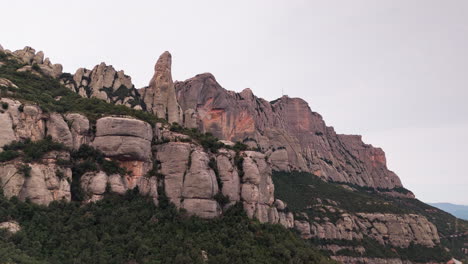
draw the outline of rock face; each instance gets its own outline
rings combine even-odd
[[[81,145],[90,143],[90,127],[89,120],[84,116],[80,114],[76,113],[70,113],[65,115],[65,120],[70,126],[70,131],[72,138],[72,143],[73,149],[78,149]]]
[[[151,125],[143,121],[127,117],[105,117],[97,120],[96,127],[96,134],[94,139],[91,144],[95,148],[100,150],[108,157],[119,162],[120,166],[124,167],[130,172],[127,176],[129,189],[135,187],[139,181],[152,167],[152,163],[151,142],[153,133]]]
[[[67,74],[63,74],[60,78],[61,83],[71,90],[77,93],[83,97],[90,98],[92,97],[101,99],[108,102],[125,105],[129,107],[141,110],[142,106],[139,95],[133,84],[129,76],[125,75],[123,71],[116,71],[110,64],[109,66],[104,63],[101,63],[90,70],[83,68],[78,69],[74,75]]]
[[[175,122],[182,123],[182,112],[176,97],[174,85],[172,78],[171,69],[172,58],[170,53],[166,51],[160,56],[155,65],[155,73],[149,84],[149,86],[141,91],[143,95],[143,99],[146,105],[148,111],[160,118],[164,118],[171,123]]]
[[[71,201],[70,185],[72,174],[70,168],[63,168],[55,164],[56,158],[54,159],[46,160],[41,163],[26,164],[31,168],[30,175],[26,175],[17,169],[24,164],[16,162],[12,162],[2,163],[0,166],[0,182],[5,196],[9,198],[15,196],[22,200],[28,199],[35,203],[46,205],[53,201],[64,200]],[[69,155],[65,153],[58,153],[57,155],[64,160]]]
[[[8,104],[8,108],[4,110],[0,111],[0,148],[5,145],[10,143],[15,140],[20,140],[29,138],[33,141],[43,139],[46,133],[46,123],[43,117],[45,117],[40,108],[34,105],[23,105],[18,101],[6,98],[1,98],[0,102]]]
[[[156,177],[148,177],[150,178],[141,177],[134,181],[129,181],[129,178],[118,174],[107,175],[104,171],[99,171],[97,172],[89,172],[84,174],[81,178],[80,184],[85,193],[86,202],[92,202],[100,200],[107,191],[120,194],[124,194],[128,190],[138,186],[140,193],[152,197],[154,202],[157,203],[158,199],[157,185],[157,181]]]
[[[271,177],[271,167],[265,158],[264,154],[253,151],[245,151],[236,154],[233,150],[222,149],[217,153],[209,153],[199,146],[191,143],[179,142],[171,142],[155,145],[155,159],[160,163],[158,171],[163,177],[163,184],[165,192],[169,199],[178,207],[186,209],[188,213],[207,218],[212,218],[218,216],[222,213],[223,206],[216,197],[222,194],[229,200],[228,206],[237,202],[242,203],[249,217],[256,217],[260,222],[280,223],[288,227],[293,227],[294,221],[292,213],[284,212],[286,205],[280,201],[275,202],[274,195],[274,188]],[[164,134],[166,138],[175,138],[167,134],[174,133],[162,130],[158,135],[162,138]]]
[[[364,235],[371,237],[383,245],[388,245],[405,248],[413,243],[427,247],[432,247],[441,242],[436,227],[423,216],[412,214],[406,214],[398,215],[394,214],[364,213],[351,214],[343,213],[339,220],[334,223],[329,221],[319,222],[313,221],[310,226],[310,231],[311,237],[315,237],[323,239],[356,240],[362,239]]]
[[[52,64],[48,58],[44,58],[44,52],[40,51],[36,53],[35,49],[28,47],[23,48],[25,49],[15,51],[11,53],[12,52],[6,52],[11,54],[19,59],[24,63],[29,64],[18,70],[19,71],[30,71],[34,73],[39,74],[35,66],[36,64],[40,71],[40,72],[44,74],[53,78],[58,78],[62,73],[63,68],[61,64]]]
[[[210,132],[219,138],[234,141],[242,141],[252,147],[258,147],[266,153],[275,170],[298,170],[311,172],[328,180],[346,182],[363,186],[386,188],[392,188],[402,186],[399,178],[391,171],[387,169],[385,155],[382,150],[363,143],[360,136],[342,135],[336,134],[332,127],[327,127],[319,114],[312,112],[306,102],[301,99],[284,96],[276,101],[271,102],[255,97],[250,89],[246,89],[240,93],[224,90],[210,73],[204,73],[183,82],[175,82],[178,101],[184,113],[184,126],[189,127],[197,127],[203,131]]]

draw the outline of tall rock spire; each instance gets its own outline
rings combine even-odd
[[[173,122],[182,123],[182,111],[177,101],[173,79],[172,81],[171,69],[172,55],[166,50],[158,59],[155,66],[155,72],[149,84],[149,87],[145,89],[143,97],[145,103],[148,111],[154,114],[158,117],[167,119],[171,123]]]

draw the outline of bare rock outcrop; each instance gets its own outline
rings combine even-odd
[[[63,74],[60,78],[61,83],[71,90],[86,98],[98,98],[111,103],[119,105],[121,104],[133,108],[141,110],[142,106],[139,94],[132,83],[131,78],[122,71],[115,70],[113,66],[102,63],[90,70],[83,68],[79,68],[74,75],[68,74]]]
[[[152,167],[152,163],[151,142],[153,133],[151,125],[143,121],[127,117],[119,117],[111,116],[98,119],[96,125],[96,134],[94,139],[90,145],[102,151],[108,157],[116,161],[129,172],[126,177],[129,184],[129,188],[135,187],[139,181]]]
[[[13,234],[14,234],[21,230],[21,227],[18,222],[14,221],[8,221],[0,223],[0,229],[5,229],[9,232]]]
[[[392,214],[377,214],[361,213],[356,215],[361,219],[357,220],[358,224],[361,228],[362,232],[366,233],[371,237],[383,244],[387,244],[400,247],[408,247],[412,243],[418,244],[428,247],[432,247],[441,242],[435,225],[428,221],[424,216],[413,214],[396,215]]]
[[[156,177],[139,177],[136,182],[129,181],[129,178],[122,175],[116,174],[107,175],[104,171],[99,171],[97,172],[88,172],[83,175],[80,180],[80,184],[85,193],[85,202],[92,202],[97,201],[103,198],[106,192],[112,192],[120,194],[124,194],[128,190],[137,187],[142,195],[146,195],[151,197],[156,204],[158,200],[157,181]]]
[[[228,196],[231,201],[236,202],[240,201],[240,181],[239,174],[235,165],[233,161],[235,157],[235,151],[222,150],[216,157],[216,163],[220,179],[221,179],[223,187],[222,190],[223,195]]]
[[[184,113],[184,126],[189,127],[196,127],[203,131],[212,133],[220,139],[235,141],[243,141],[251,147],[257,147],[266,153],[274,169],[287,171],[292,170],[308,171],[329,180],[347,182],[357,185],[391,189],[402,186],[398,177],[391,171],[387,169],[385,155],[382,150],[363,143],[360,136],[337,135],[332,127],[327,127],[319,114],[311,111],[308,105],[304,100],[285,96],[272,102],[254,96],[250,89],[246,89],[240,93],[225,90],[217,82],[213,75],[205,72],[183,82],[175,82],[178,101]]]
[[[54,140],[63,144],[67,147],[69,148],[73,148],[74,143],[73,142],[73,138],[70,129],[64,119],[60,114],[56,113],[51,113],[46,123],[47,125],[47,135],[51,136]]]
[[[17,71],[30,71],[36,74],[44,74],[50,77],[55,78],[59,78],[62,73],[63,68],[61,64],[52,64],[49,58],[44,58],[44,52],[40,51],[36,53],[35,49],[28,47],[23,48],[25,49],[15,51],[9,54],[14,56],[27,65]],[[36,65],[38,68],[37,70]]]
[[[157,117],[166,119],[171,123],[176,122],[181,124],[183,120],[182,111],[178,103],[172,78],[171,69],[172,57],[170,53],[166,51],[160,56],[155,65],[155,72],[150,82],[148,87],[142,89],[142,95],[148,111],[156,115]]]
[[[0,148],[5,145],[10,143],[15,140],[19,140],[30,139],[34,141],[39,140],[44,138],[46,133],[46,118],[43,114],[42,110],[37,106],[33,105],[23,105],[21,102],[7,98],[1,98],[0,101],[7,104],[9,108],[0,111]]]
[[[18,88],[18,86],[16,85],[8,79],[4,78],[0,78],[0,87],[7,87]],[[0,65],[1,67],[1,63]]]
[[[67,123],[70,127],[70,130],[72,138],[72,145],[73,149],[78,149],[81,145],[90,143],[90,124],[88,118],[81,114],[75,113],[70,113],[65,115],[65,119]]]
[[[8,162],[0,165],[0,183],[4,192],[4,195],[9,198],[15,196],[24,201],[24,200],[28,199],[35,203],[39,204],[46,205],[53,201],[63,200],[70,201],[71,199],[70,186],[69,182],[71,182],[71,170],[67,168],[63,168],[53,163],[36,163],[26,164],[15,162]],[[30,168],[30,171],[25,174],[24,171],[19,169],[22,166],[26,166]]]
[[[437,229],[434,224],[430,223],[424,216],[413,214],[399,214],[365,213],[359,213],[353,214],[343,213],[337,221],[332,222],[328,219],[321,221],[311,221],[310,228],[311,236],[323,239],[353,240],[362,240],[364,235],[374,239],[383,245],[389,245],[397,247],[406,248],[412,243],[428,247],[432,247],[440,243],[440,240]]]

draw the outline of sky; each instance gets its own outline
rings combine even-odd
[[[428,202],[448,202],[468,205],[468,177],[466,167],[468,156],[468,5],[467,0],[322,0],[251,0],[223,1],[217,0],[131,1],[109,0],[91,1],[27,0],[9,2],[3,5],[0,20],[0,45],[13,51],[28,46],[44,51],[53,63],[62,63],[64,71],[73,73],[80,67],[90,68],[103,61],[131,76],[137,88],[147,85],[152,76],[154,64],[161,53],[168,49],[173,55],[173,79],[184,80],[202,72],[212,72],[222,87],[239,92],[245,88],[251,88],[257,96],[270,100],[280,97],[283,92],[291,97],[301,97],[309,103],[312,110],[321,113],[328,126],[333,126],[338,133],[363,135],[364,142],[383,148],[387,155],[388,167],[399,175],[405,187],[413,191],[419,199]]]

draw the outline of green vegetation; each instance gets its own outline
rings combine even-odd
[[[12,160],[20,156],[20,153],[16,151],[9,150],[5,150],[7,151],[0,152],[0,162],[4,162]]]
[[[425,216],[436,225],[440,233],[447,235],[455,233],[454,227],[456,218],[447,213],[434,208],[415,199],[394,197],[379,193],[378,191],[386,191],[346,184],[354,189],[353,191],[343,187],[343,183],[337,183],[325,182],[318,177],[309,173],[301,172],[273,172],[273,181],[275,185],[275,196],[288,203],[289,209],[296,213],[303,212],[307,213],[310,219],[317,217],[328,217],[332,223],[341,218],[338,212],[323,211],[319,201],[324,205],[330,205],[352,213],[362,212],[371,213],[385,213],[402,214],[413,213]],[[364,239],[351,241],[343,240],[328,240],[312,239],[313,243],[317,245],[335,244],[345,246],[363,246],[366,250],[365,257],[396,257],[417,262],[437,261],[441,262],[449,259],[449,254],[440,246],[433,248],[428,248],[417,245],[412,245],[405,249],[383,246],[373,239],[366,237]],[[442,245],[451,249],[451,254],[461,259],[465,258],[460,250],[464,241],[468,242],[466,238],[442,238]],[[350,256],[361,256],[356,252],[348,249],[339,251],[338,254]],[[458,230],[468,230],[467,221],[458,220]],[[337,201],[337,205],[331,204],[328,200]],[[399,192],[406,192],[403,188]]]
[[[177,123],[173,123],[170,128],[170,131],[187,135],[194,140],[204,147],[205,150],[210,151],[213,153],[217,153],[220,148],[222,148],[227,147],[222,143],[220,142],[218,138],[214,137],[211,133],[202,133],[198,130],[194,128],[191,129],[183,127]]]
[[[2,109],[7,110],[9,106],[10,105],[6,102],[2,102],[1,106],[2,104]]]
[[[303,172],[275,172],[273,174],[273,179],[275,186],[275,196],[280,199],[287,202],[291,210],[296,211],[301,211],[308,207],[318,203],[317,198],[322,200],[326,199],[330,199],[337,202],[341,208],[349,212],[365,212],[372,213],[376,212],[385,213],[408,213],[409,211],[404,208],[391,204],[383,197],[378,196],[364,192],[351,191],[344,188],[339,184],[330,183],[322,180],[318,177],[309,173]]]
[[[125,175],[128,172],[123,168],[119,167],[118,163],[112,160],[105,159],[104,154],[99,150],[93,148],[93,147],[83,144],[85,145],[81,145],[79,149],[71,153],[71,157],[72,181],[71,186],[72,200],[77,201],[82,201],[85,199],[85,195],[82,189],[81,190],[80,180],[83,174],[90,172],[102,170],[108,175],[115,174]]]
[[[229,203],[230,201],[229,196],[222,194],[222,192],[218,192],[214,197],[215,200],[219,203],[221,207],[223,207]]]
[[[229,263],[266,263],[270,264],[281,263],[334,263],[312,248],[310,243],[298,238],[295,234],[278,225],[261,224],[248,218],[240,205],[232,206],[222,218],[210,220],[191,217],[177,211],[165,195],[161,195],[158,208],[154,204],[151,198],[141,196],[136,189],[123,196],[109,194],[101,201],[84,205],[77,203],[53,202],[47,207],[21,202],[15,198],[8,200],[0,194],[0,222],[13,219],[20,223],[22,230],[14,235],[0,233],[0,263],[12,262],[17,263],[50,263],[54,264],[81,263],[195,263],[214,263],[218,264]],[[202,251],[207,253],[208,261],[203,260]]]
[[[6,161],[11,160],[20,156],[21,156],[24,162],[32,162],[40,160],[46,152],[54,151],[68,150],[63,144],[53,141],[51,137],[47,136],[42,140],[36,141],[32,141],[29,139],[22,141],[14,141],[7,145],[3,146],[4,152],[0,153],[0,161]]]
[[[30,172],[31,174],[31,169],[32,169],[29,165],[25,164],[20,164],[22,165],[19,165],[17,169],[20,174],[24,175],[24,177],[29,178],[31,176]]]
[[[164,120],[156,118],[155,116],[147,112],[132,109],[122,105],[115,105],[96,98],[84,98],[60,84],[58,80],[45,76],[38,76],[29,72],[17,72],[16,70],[25,65],[12,58],[0,51],[0,61],[5,62],[4,66],[0,67],[0,78],[5,78],[11,81],[20,88],[11,88],[13,87],[6,88],[2,87],[0,96],[5,96],[7,92],[13,92],[7,96],[23,101],[37,104],[45,111],[62,113],[69,112],[78,112],[84,114],[92,121],[106,115],[126,115],[134,117],[147,122],[153,125],[157,122],[165,122]]]

